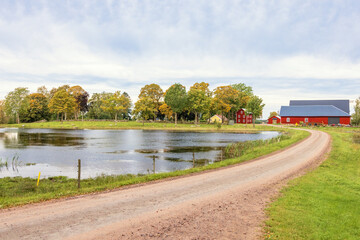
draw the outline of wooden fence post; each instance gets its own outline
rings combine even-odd
[[[153,155],[153,172],[155,175],[155,155]]]
[[[78,159],[78,188],[80,188],[80,184],[81,172],[81,161],[82,160]]]

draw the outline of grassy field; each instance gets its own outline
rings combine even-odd
[[[317,169],[300,178],[291,181],[288,187],[282,191],[281,197],[271,204],[267,210],[269,218],[267,222],[265,239],[360,239],[360,133],[359,129],[347,128],[322,128],[322,130],[330,133],[333,139],[332,150],[328,159]]]
[[[65,177],[57,177],[41,180],[39,187],[36,187],[36,179],[24,178],[19,177],[11,178],[4,178],[0,179],[0,208],[5,208],[13,206],[42,201],[51,199],[88,193],[112,189],[127,185],[147,182],[160,179],[185,175],[198,172],[222,167],[242,162],[256,158],[284,148],[293,144],[307,137],[310,133],[303,131],[286,130],[289,132],[289,136],[280,141],[265,141],[261,144],[257,143],[252,145],[247,145],[245,149],[241,152],[241,156],[239,157],[228,159],[205,166],[192,168],[190,169],[172,172],[144,175],[130,175],[108,176],[102,176],[91,179],[85,179],[81,181],[81,189],[77,189],[77,181],[74,179],[69,179]]]
[[[245,124],[225,125],[221,125],[220,129],[219,126],[215,124],[202,124],[198,125],[188,124],[180,124],[157,122],[147,122],[143,124],[142,122],[131,121],[125,122],[103,121],[66,121],[62,122],[45,122],[33,123],[11,124],[6,124],[0,125],[0,127],[32,128],[47,128],[70,129],[148,129],[159,130],[157,129],[165,130],[163,129],[172,130],[183,130],[206,131],[215,131],[219,130],[224,131],[243,131],[274,130],[279,131],[279,128],[275,128],[270,126],[256,124],[254,129],[252,124],[244,125]]]

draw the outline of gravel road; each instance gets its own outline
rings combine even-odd
[[[329,150],[331,140],[328,134],[318,131],[310,131],[312,135],[304,141],[282,151],[245,163],[209,172],[137,186],[105,193],[87,195],[78,197],[35,204],[0,211],[0,239],[255,239],[262,236],[262,224],[266,217],[263,211],[269,201],[277,194],[279,189],[290,179],[300,175],[319,164]]]

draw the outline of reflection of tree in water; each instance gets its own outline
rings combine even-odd
[[[44,146],[48,145],[53,146],[79,146],[84,145],[84,138],[76,136],[72,136],[68,134],[60,133],[18,133],[16,137],[7,137],[5,133],[4,142],[5,148],[23,148],[27,146]]]

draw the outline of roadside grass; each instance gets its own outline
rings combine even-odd
[[[70,129],[138,129],[161,130],[169,130],[200,131],[250,131],[269,130],[273,130],[280,131],[278,126],[277,128],[271,126],[256,124],[254,129],[253,124],[244,124],[224,125],[220,125],[220,129],[217,124],[209,124],[203,123],[199,125],[195,125],[190,123],[184,124],[180,123],[176,125],[174,123],[160,122],[146,122],[143,124],[142,122],[132,121],[114,122],[116,121],[65,121],[63,122],[56,121],[52,122],[23,123],[19,124],[0,124],[0,127],[19,128],[35,128]]]
[[[131,175],[101,176],[94,178],[81,180],[81,188],[77,190],[77,180],[67,178],[62,176],[45,179],[40,180],[40,185],[36,188],[36,179],[16,177],[12,178],[0,178],[0,208],[4,208],[53,199],[72,196],[118,188],[128,185],[148,182],[161,179],[180,176],[223,167],[235,164],[254,159],[287,147],[309,136],[309,133],[305,131],[287,130],[290,137],[286,137],[279,141],[264,141],[262,145],[258,144],[251,147],[247,147],[242,153],[240,157],[228,159],[208,165],[189,169],[171,172],[143,175]]]
[[[333,141],[332,146],[332,150],[327,160],[322,163],[318,168],[302,177],[294,180],[290,181],[289,186],[281,191],[281,196],[274,202],[270,206],[267,210],[269,219],[266,223],[265,233],[266,231],[265,239],[360,239],[360,141],[358,141],[360,132],[354,128],[319,128],[331,134]]]

